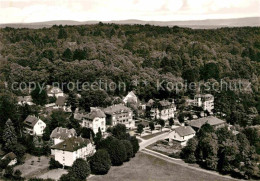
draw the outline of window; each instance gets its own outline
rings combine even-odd
[[[63,161],[65,161],[65,157],[63,157]]]

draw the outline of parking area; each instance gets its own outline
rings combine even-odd
[[[48,171],[49,163],[49,158],[44,156],[39,157],[31,156],[26,159],[24,164],[16,166],[14,169],[15,170],[19,169],[22,173],[22,177],[29,178],[36,177],[34,176],[40,175],[47,172]]]

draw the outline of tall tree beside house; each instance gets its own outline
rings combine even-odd
[[[9,118],[5,125],[5,127],[3,131],[3,135],[4,149],[6,149],[8,151],[12,151],[12,150],[17,143],[17,138],[16,134],[15,129],[11,120]]]
[[[82,129],[80,125],[79,120],[78,122],[75,118],[74,120],[74,115],[73,112],[69,118],[69,121],[66,126],[66,127],[70,129],[74,128],[75,129],[77,134],[80,135],[82,131]]]
[[[98,131],[95,136],[94,139],[94,141],[96,145],[101,141],[102,137],[102,133],[100,127],[99,127]],[[91,135],[94,136],[94,135],[95,134]]]
[[[190,163],[195,163],[196,161],[196,151],[198,143],[197,138],[192,138],[188,140],[186,147],[183,148],[181,152],[181,156],[184,160],[185,162]]]
[[[159,119],[158,122],[161,126],[161,132],[162,130],[165,125],[165,121],[163,119]]]
[[[92,139],[94,135],[95,135],[93,130],[90,128],[83,127],[81,131],[81,135],[83,138],[90,139],[92,135]]]
[[[38,105],[41,105],[42,106],[46,104],[48,99],[47,92],[45,88],[41,89],[43,88],[39,86],[39,82],[38,84],[37,82],[36,87],[31,93],[32,98],[34,103]]]
[[[112,133],[114,137],[120,140],[122,140],[127,139],[129,135],[127,133],[126,126],[123,124],[118,124],[112,128]]]
[[[149,125],[151,132],[152,134],[152,132],[155,128],[155,126],[153,122],[150,122]]]
[[[111,163],[110,156],[106,150],[104,149],[99,149],[101,150],[97,150],[97,152],[91,157],[90,162],[91,172],[95,174],[102,174],[100,175],[106,174],[109,170],[111,166]]]
[[[74,113],[79,104],[76,94],[74,92],[70,92],[66,101],[67,101],[67,105],[71,107],[72,112]]]
[[[144,125],[143,124],[139,124],[137,127],[137,133],[141,134],[140,135],[140,137],[144,129]]]
[[[173,126],[174,122],[173,118],[170,118],[169,121],[169,126]]]

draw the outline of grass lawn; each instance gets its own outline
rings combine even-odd
[[[112,167],[108,174],[104,175],[94,176],[88,179],[90,181],[123,181],[121,180],[128,181],[228,181],[229,179],[214,175],[203,172],[201,172],[180,166],[143,153],[138,153],[135,158],[121,166],[117,167]]]
[[[141,137],[143,139],[147,140],[159,135],[164,133],[168,131],[162,131],[152,134]]]

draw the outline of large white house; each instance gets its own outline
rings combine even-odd
[[[47,87],[47,93],[48,97],[56,97],[56,98],[65,96],[64,92],[58,87],[53,87],[49,85]]]
[[[196,96],[195,94],[194,101],[194,106],[201,107],[202,107],[204,111],[212,112],[212,111],[214,108],[214,96],[210,94],[197,94]]]
[[[124,97],[123,101],[125,104],[129,103],[133,103],[137,104],[138,102],[138,98],[133,91],[132,91],[128,93],[126,97]]]
[[[24,123],[24,132],[28,134],[33,135],[42,136],[44,132],[45,127],[46,129],[46,124],[38,117],[29,115],[25,120]]]
[[[83,127],[87,127],[92,129],[95,134],[98,132],[99,128],[103,134],[106,130],[106,117],[105,113],[101,110],[97,108],[92,110],[90,110],[92,111],[85,116],[85,119],[82,120],[81,125]]]
[[[54,146],[55,145],[67,139],[72,137],[77,136],[77,134],[75,130],[76,129],[71,128],[73,129],[61,128],[63,127],[58,127],[54,129],[51,134],[50,137],[53,142]]]
[[[103,110],[106,116],[106,120],[108,124],[114,126],[119,123],[122,124],[123,124],[127,127],[125,128],[131,129],[135,127],[135,122],[133,119],[133,113],[131,109],[127,107],[122,104],[116,104],[118,105],[113,105],[108,107]]]
[[[58,143],[58,144],[51,147],[52,152],[56,161],[57,161],[64,166],[72,166],[72,165],[76,159],[81,158],[85,160],[87,160],[87,158],[92,156],[95,152],[95,147],[91,140],[82,138],[80,137],[72,137],[67,139],[62,142]]]
[[[160,100],[162,101],[154,100],[150,99],[147,104],[147,108],[148,116],[152,119],[160,119],[167,120],[171,118],[174,118],[175,112],[176,111],[176,107],[173,101],[171,102],[167,100]]]
[[[181,144],[181,145],[185,146],[188,140],[195,136],[196,132],[191,128],[193,127],[187,126],[180,126],[180,127],[173,129],[169,134],[169,141],[175,140],[176,141],[180,142]]]

